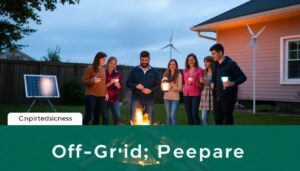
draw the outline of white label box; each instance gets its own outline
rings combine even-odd
[[[12,125],[16,126],[20,125],[29,126],[72,126],[82,125],[82,114],[80,113],[61,113],[57,112],[59,113],[9,113],[8,116],[8,125]]]

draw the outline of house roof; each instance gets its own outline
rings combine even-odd
[[[35,61],[37,60],[32,57],[19,50],[14,50],[16,51],[6,51],[4,54],[0,55],[0,59],[5,59],[20,60],[24,60]]]
[[[228,11],[208,20],[194,26],[193,28],[201,26],[218,22],[235,18],[249,15],[267,11],[277,9],[294,5],[300,4],[300,0],[250,0],[250,1]]]

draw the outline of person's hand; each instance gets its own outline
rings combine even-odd
[[[111,79],[110,84],[114,84],[116,81],[115,80],[117,79]]]
[[[194,82],[198,85],[200,84],[200,79],[198,78],[194,78]]]
[[[223,85],[225,88],[234,86],[234,82],[226,81],[228,82],[224,82]]]
[[[188,79],[188,83],[191,84],[193,83],[195,79],[193,77],[189,77]]]
[[[142,84],[138,84],[136,87],[137,89],[142,90],[144,89],[144,86]]]
[[[149,89],[145,88],[142,90],[143,93],[147,95],[152,93],[153,92]]]
[[[176,87],[176,84],[173,82],[171,82],[170,85],[170,90],[172,90],[172,88]]]
[[[109,97],[107,93],[105,96],[105,101],[108,101],[109,99]]]
[[[211,89],[214,89],[214,83],[211,83]]]
[[[119,82],[115,82],[114,84],[119,90],[121,87],[121,86]]]
[[[204,82],[202,78],[195,78],[194,80],[195,84],[201,88],[202,87]],[[202,79],[202,83],[201,81]]]
[[[199,83],[200,83],[204,84],[205,82],[203,78],[200,78]]]
[[[101,78],[97,77],[94,77],[93,80],[94,83],[100,83],[101,82]]]

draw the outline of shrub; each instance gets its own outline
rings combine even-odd
[[[289,106],[281,106],[278,111],[281,113],[286,114],[294,114],[295,113],[295,109],[293,107]]]
[[[75,79],[65,83],[63,87],[62,100],[63,98],[63,104],[68,105],[83,105],[84,103],[85,92],[84,91],[84,87],[81,83],[79,79]]]
[[[257,111],[260,112],[274,112],[275,111],[275,107],[271,105],[257,105]]]

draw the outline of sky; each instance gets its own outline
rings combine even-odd
[[[108,56],[114,56],[118,58],[118,64],[135,66],[139,64],[139,53],[143,50],[148,50],[151,54],[151,65],[155,67],[166,67],[169,60],[169,50],[158,51],[158,50],[168,44],[171,32],[174,31],[173,43],[180,53],[173,52],[173,58],[178,60],[179,67],[183,69],[186,56],[190,53],[194,53],[198,56],[201,66],[203,66],[202,59],[210,54],[208,48],[216,42],[197,37],[196,33],[190,30],[191,27],[248,1],[246,0],[225,0],[214,0],[214,2],[201,0],[106,0],[81,0],[79,4],[75,5],[59,5],[55,11],[51,12],[44,11],[39,13],[42,20],[42,25],[30,24],[38,31],[21,40],[20,43],[27,45],[22,51],[38,60],[42,60],[42,57],[47,55],[48,49],[53,49],[60,46],[60,54],[63,62],[84,63],[91,63],[96,53],[100,51],[106,52]]]

